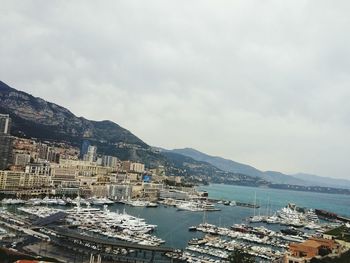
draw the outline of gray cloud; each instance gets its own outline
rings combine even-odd
[[[302,171],[335,177],[348,177],[350,148],[349,127],[350,122],[349,85],[350,51],[349,12],[350,4],[346,1],[246,1],[239,1],[73,1],[2,1],[0,9],[0,71],[2,80],[13,86],[67,107],[75,113],[93,119],[110,119],[129,129],[150,144],[170,148],[186,146],[254,165],[261,169],[272,169],[290,173]]]

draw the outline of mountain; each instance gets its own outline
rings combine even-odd
[[[301,179],[309,183],[310,184],[315,184],[316,181],[318,185],[323,186],[334,187],[339,188],[345,188],[350,189],[350,180],[325,177],[309,174],[303,173],[299,173],[297,174],[293,174],[292,176],[298,179]]]
[[[261,171],[251,166],[243,164],[230,160],[215,156],[211,156],[194,149],[190,148],[186,148],[182,149],[175,149],[171,151],[177,153],[178,153],[192,158],[199,161],[202,161],[210,163],[214,165],[220,169],[225,171],[236,172],[244,174],[249,174],[253,176],[260,176],[261,178]]]
[[[111,121],[94,121],[76,116],[66,108],[12,88],[0,80],[0,113],[9,113],[12,120],[12,126],[11,133],[16,136],[29,138],[34,137],[40,140],[55,141],[64,141],[74,146],[79,147],[83,139],[88,139],[93,144],[98,146],[99,153],[114,155],[123,160],[128,159],[154,164],[163,163],[165,159],[158,153],[153,152],[149,146],[136,136],[126,129]]]
[[[191,148],[185,148],[183,149],[175,149],[171,151],[177,153],[178,153],[192,158],[199,161],[203,161],[211,164],[224,171],[236,173],[246,174],[246,175],[258,177],[270,182],[278,184],[285,184],[304,185],[307,183],[300,178],[298,178],[278,172],[272,171],[261,171],[251,166],[230,160],[215,156],[211,156]]]
[[[276,184],[288,184],[306,186],[317,186],[326,187],[343,188],[350,189],[350,181],[343,179],[336,179],[327,177],[323,177],[304,173],[289,175],[274,171],[262,171],[248,165],[240,163],[230,160],[215,156],[211,156],[194,149],[188,148],[178,149],[171,150],[171,152],[178,153],[194,159],[198,161],[201,161],[209,163],[224,171],[245,174],[250,176],[254,176]]]
[[[27,136],[31,137],[44,138],[49,140],[60,138],[70,141],[78,141],[82,138],[88,138],[95,141],[107,141],[111,143],[123,142],[137,145],[144,147],[148,145],[128,131],[117,124],[110,121],[94,121],[88,120],[82,117],[78,117],[65,108],[53,103],[48,102],[40,98],[34,97],[24,92],[13,89],[4,83],[0,81],[0,110],[10,114],[13,121],[13,132],[16,133],[20,132]]]
[[[184,155],[169,151],[162,151],[162,155],[166,156],[169,163],[168,167],[172,167],[167,171],[172,174],[181,176],[190,177],[194,175],[200,181],[205,182],[218,183],[233,184],[249,186],[268,186],[270,183],[260,178],[244,174],[224,171],[209,163],[201,161],[196,160],[190,157]],[[181,167],[184,168],[180,170],[176,167]]]
[[[195,179],[204,182],[233,183],[245,185],[267,185],[266,181],[253,177],[238,173],[226,172],[206,162],[194,160],[193,158],[174,153],[165,153],[149,146],[136,136],[126,129],[111,121],[94,121],[76,116],[66,108],[12,88],[0,81],[0,113],[6,113],[10,114],[12,121],[12,126],[11,133],[16,136],[23,137],[36,138],[43,141],[64,141],[74,146],[79,147],[84,139],[88,139],[92,144],[97,146],[98,153],[116,156],[122,160],[128,160],[139,161],[145,163],[147,167],[154,167],[160,165],[164,165],[166,169],[166,174],[184,176],[187,178],[196,177]]]
[[[183,176],[206,182],[224,183],[257,186],[265,186],[270,185],[268,181],[279,184],[312,185],[311,181],[329,183],[329,179],[296,174],[295,177],[272,171],[263,172],[251,166],[218,157],[210,156],[189,148],[170,151],[150,146],[126,129],[111,121],[95,121],[76,116],[66,108],[12,88],[0,81],[0,113],[6,113],[10,114],[12,121],[11,133],[16,136],[23,137],[33,137],[43,141],[64,141],[74,146],[79,147],[84,139],[88,139],[93,144],[98,147],[98,153],[116,156],[122,160],[130,160],[144,162],[148,168],[160,165],[165,166],[167,174]],[[350,182],[345,181],[332,181],[331,185],[343,187]]]

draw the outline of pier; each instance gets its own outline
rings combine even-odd
[[[339,220],[339,221],[347,223],[350,223],[350,218],[338,215],[339,214],[334,213],[324,210],[319,209],[315,209],[316,214],[323,219],[333,221]]]
[[[88,236],[68,228],[68,225],[62,225],[62,220],[68,215],[63,212],[54,213],[43,218],[39,218],[31,222],[22,220],[23,218],[18,218],[13,214],[6,211],[0,217],[0,225],[17,233],[17,242],[19,236],[23,237],[17,248],[24,252],[33,253],[38,255],[42,255],[54,257],[60,257],[63,261],[74,262],[85,262],[91,255],[95,258],[101,258],[103,262],[142,263],[157,263],[180,262],[168,257],[165,253],[172,253],[177,252],[172,248],[120,241],[115,238]],[[11,245],[10,240],[7,244]]]
[[[251,208],[259,208],[260,206],[256,204],[249,203],[237,201],[232,200],[216,199],[211,198],[209,199],[208,200],[208,201],[218,203],[218,202],[222,202],[225,205],[231,205],[229,204],[234,203],[235,206],[237,206]]]
[[[72,250],[81,255],[88,255],[92,254],[97,257],[98,256],[105,260],[118,261],[116,262],[139,263],[147,262],[152,263],[158,263],[177,262],[169,258],[164,253],[175,252],[173,248],[142,245],[111,240],[82,235],[77,233],[67,232],[66,229],[52,228],[55,231],[56,235],[51,236],[51,242],[56,245]]]
[[[163,247],[158,247],[152,246],[142,245],[131,243],[115,241],[88,236],[70,232],[69,234],[66,229],[54,228],[54,230],[62,239],[71,240],[78,240],[87,242],[91,243],[105,247],[115,247],[129,249],[139,250],[152,251],[164,253],[169,252],[173,252],[174,250],[173,248]]]

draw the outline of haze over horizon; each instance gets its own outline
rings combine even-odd
[[[68,108],[76,115],[96,120],[109,119],[121,125],[149,144],[169,149],[190,147],[209,154],[248,164],[262,170],[273,170],[291,174],[301,172],[336,178],[349,179],[350,133],[349,74],[350,48],[349,1],[276,1],[227,1],[223,2],[199,1],[149,1],[145,2],[125,1],[78,1],[72,2],[48,1],[3,1],[0,11],[1,49],[0,77],[2,81],[15,88]]]

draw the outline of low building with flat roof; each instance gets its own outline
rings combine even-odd
[[[311,259],[315,257],[322,257],[329,254],[340,254],[340,245],[336,242],[334,240],[321,238],[315,238],[313,237],[301,243],[290,243],[289,248],[289,252],[285,255],[284,260],[285,263],[303,263],[310,262]]]

